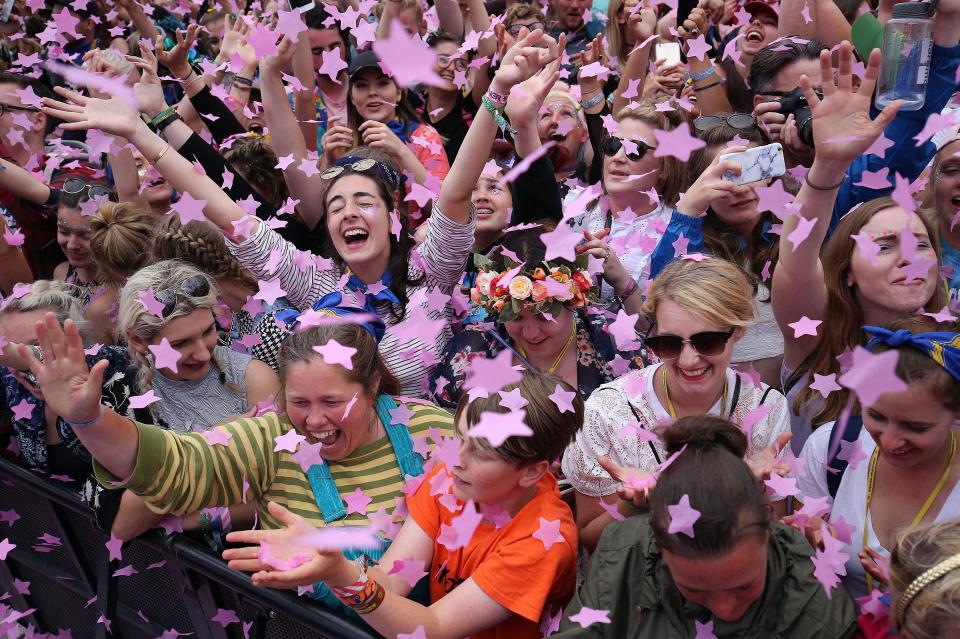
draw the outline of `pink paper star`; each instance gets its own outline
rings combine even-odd
[[[291,460],[300,465],[305,473],[314,465],[320,465],[324,463],[320,453],[322,449],[322,444],[318,442],[312,444],[306,441],[300,443],[296,453],[291,455]]]
[[[59,33],[63,35],[68,35],[77,36],[76,28],[79,24],[80,20],[71,14],[68,8],[64,7],[60,12],[52,14],[53,20]]]
[[[717,639],[717,638],[714,632],[714,621],[709,621],[704,623],[694,620],[696,633],[694,639]]]
[[[694,529],[695,522],[700,518],[701,513],[692,507],[688,495],[684,494],[676,505],[668,505],[668,512],[671,520],[668,529],[669,534],[675,534],[682,533],[692,538],[695,536]]]
[[[238,623],[241,621],[236,612],[233,610],[218,608],[217,614],[210,619],[224,627],[232,623]]]
[[[477,510],[476,506],[472,500],[468,500],[461,514],[451,520],[451,525],[441,525],[441,531],[442,543],[448,550],[453,551],[466,546],[472,538],[476,529],[482,521],[482,516]]]
[[[411,556],[394,562],[387,574],[390,575],[397,574],[413,587],[428,573],[424,569],[426,562]]]
[[[275,303],[277,299],[286,295],[282,287],[279,279],[271,280],[258,280],[258,286],[259,290],[253,297],[261,300],[271,305]]]
[[[880,251],[880,246],[868,235],[864,233],[859,233],[850,237],[856,241],[857,249],[861,255],[871,263],[875,265],[877,262],[877,257]]]
[[[353,492],[343,498],[347,506],[347,514],[356,513],[362,515],[366,515],[367,508],[372,501],[372,498],[365,495],[362,489],[358,485]]]
[[[332,365],[338,364],[349,370],[353,370],[352,358],[358,349],[342,345],[334,339],[331,339],[322,346],[312,346],[313,350],[320,354],[325,363]]]
[[[266,24],[261,24],[255,31],[247,36],[247,43],[253,48],[258,59],[263,59],[264,57],[276,55],[278,53],[277,42],[278,38],[276,33],[269,28]]]
[[[122,550],[123,541],[111,533],[109,541],[104,544],[108,550],[108,561],[120,560],[122,556]]]
[[[758,207],[759,211],[769,211],[775,214],[778,218],[785,219],[783,213],[787,205],[793,202],[796,198],[786,190],[781,180],[776,180],[768,187],[757,187],[755,191],[759,198]]]
[[[31,417],[35,407],[35,405],[24,398],[17,404],[9,407],[13,410],[14,419],[20,421],[29,420]]]
[[[561,413],[570,412],[574,412],[573,401],[577,393],[574,391],[565,391],[560,384],[556,384],[555,391],[547,397],[552,401],[553,401]]]
[[[872,189],[886,189],[891,186],[888,179],[889,167],[884,167],[875,172],[869,171],[864,171],[860,182],[855,183],[856,186],[861,186]]]
[[[579,624],[582,628],[586,628],[594,623],[611,623],[609,616],[610,610],[598,610],[583,606],[578,613],[569,617],[570,621]]]
[[[390,74],[400,87],[407,87],[421,83],[433,86],[441,86],[443,81],[433,70],[436,53],[416,35],[410,35],[396,19],[393,19],[388,38],[377,38],[373,45],[373,49],[381,61],[381,66],[389,66]]]
[[[818,327],[823,322],[820,320],[813,320],[804,315],[800,320],[788,324],[794,331],[794,337],[798,338],[802,336],[816,336]]]
[[[347,65],[342,58],[340,54],[339,47],[331,50],[326,50],[322,52],[322,63],[319,69],[317,69],[317,74],[326,75],[333,81],[339,84],[338,78],[341,72],[347,68]]]
[[[941,310],[935,313],[926,312],[922,314],[934,319],[938,322],[944,322],[957,321],[958,318],[949,311],[949,306],[944,306]]]
[[[178,369],[178,363],[182,356],[181,353],[172,347],[168,339],[165,336],[158,345],[149,345],[148,348],[154,357],[154,364],[159,370],[164,368],[176,373]]]
[[[161,400],[155,394],[152,389],[143,394],[130,397],[128,404],[130,408],[138,409],[143,408]]]
[[[620,309],[617,313],[616,319],[608,324],[607,330],[610,335],[614,337],[618,351],[633,350],[629,347],[637,342],[636,324],[639,317],[639,314],[628,314],[624,309]]]
[[[512,353],[506,349],[493,358],[478,357],[470,361],[464,386],[465,391],[475,388],[484,389],[488,394],[497,392],[505,386],[519,382],[522,378],[522,374],[513,368]]]
[[[801,494],[796,484],[796,478],[790,477],[783,477],[775,473],[770,478],[763,483],[775,494],[782,497],[795,496]]]
[[[516,411],[522,409],[528,405],[528,401],[522,397],[521,392],[519,388],[515,388],[509,392],[503,391],[499,391],[500,399],[500,405],[513,411]]]
[[[860,462],[868,458],[862,447],[859,440],[850,441],[840,440],[840,451],[837,455],[837,458],[848,462],[848,468],[853,471],[859,466]]]
[[[425,630],[425,626],[420,625],[411,633],[401,633],[397,634],[397,639],[429,639],[426,634]]]
[[[560,224],[552,231],[541,233],[540,238],[546,247],[545,260],[551,260],[557,258],[561,258],[572,262],[576,259],[575,248],[583,238],[582,234],[575,232],[566,224]]]
[[[688,58],[694,57],[699,59],[702,61],[706,60],[711,49],[711,45],[707,43],[704,34],[700,34],[697,38],[687,41],[688,50],[687,54]]]
[[[145,291],[140,291],[137,295],[137,297],[144,306],[148,313],[156,317],[161,318],[164,305],[156,299],[152,286]]]
[[[547,551],[555,544],[564,542],[564,538],[560,531],[561,521],[558,519],[554,520],[550,520],[540,517],[538,530],[531,535],[542,542]]]
[[[838,379],[840,385],[853,390],[863,405],[868,407],[874,404],[881,394],[891,392],[901,392],[907,389],[907,385],[896,375],[895,370],[899,355],[899,351],[893,350],[878,354],[874,354],[859,345],[853,352],[853,363],[851,368]]]
[[[484,438],[494,447],[501,446],[510,436],[527,437],[534,433],[524,421],[525,415],[524,410],[507,413],[499,413],[483,411],[477,423],[467,431],[468,436],[475,438]]]
[[[0,561],[5,561],[10,551],[16,548],[16,544],[9,543],[9,539],[5,538],[0,541]]]
[[[299,11],[288,11],[282,10],[278,12],[278,20],[276,26],[276,34],[281,35],[285,35],[294,43],[298,42],[299,34],[308,29],[304,22]]]
[[[5,511],[0,510],[0,521],[2,521],[11,527],[18,520],[21,518],[15,509],[10,509]]]
[[[217,445],[227,446],[233,434],[222,428],[212,428],[202,433],[202,435],[210,446]]]
[[[837,375],[835,372],[828,375],[824,375],[814,374],[814,382],[809,385],[809,387],[819,392],[825,399],[829,393],[841,390],[841,386],[836,381]]]
[[[684,162],[688,162],[692,151],[705,147],[706,143],[690,134],[690,125],[685,122],[672,131],[655,130],[654,135],[658,145],[654,153],[655,157],[673,156]]]
[[[300,444],[307,439],[292,428],[286,433],[275,438],[274,452],[286,451],[293,453]]]
[[[192,221],[206,221],[203,211],[206,204],[206,200],[200,200],[193,198],[189,193],[185,192],[180,195],[180,199],[170,207],[179,217],[182,224],[186,224]]]
[[[687,238],[681,232],[677,239],[671,244],[674,250],[674,255],[681,255],[687,253],[688,249],[689,242]]]

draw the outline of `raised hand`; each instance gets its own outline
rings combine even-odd
[[[657,19],[656,11],[649,7],[643,7],[638,10],[630,9],[627,21],[627,27],[635,39],[636,44],[641,44],[653,35],[656,31]]]
[[[188,55],[195,41],[199,25],[190,24],[185,35],[179,30],[176,31],[176,44],[169,52],[164,50],[162,44],[162,38],[158,38],[158,43],[156,47],[156,54],[158,62],[168,68],[174,76],[181,80],[187,79],[192,69],[188,61]]]
[[[849,163],[864,153],[870,147],[896,115],[902,103],[898,100],[888,105],[873,121],[870,117],[870,109],[882,57],[879,50],[872,50],[861,85],[854,91],[852,78],[853,46],[847,41],[843,41],[839,50],[839,67],[836,87],[834,83],[830,52],[826,50],[820,53],[820,67],[823,96],[821,100],[814,91],[811,79],[805,75],[800,78],[800,86],[811,108],[813,117],[813,132],[817,159],[840,164]]]
[[[696,38],[701,34],[705,34],[709,25],[706,8],[696,7],[690,13],[688,17],[677,31],[681,41],[681,46],[686,54],[689,47],[689,41]]]
[[[625,289],[631,276],[622,263],[617,255],[604,240],[609,234],[609,229],[603,229],[594,234],[584,228],[583,233],[585,241],[574,248],[577,255],[588,254],[603,261],[603,269],[602,276],[617,292]]]
[[[392,130],[387,125],[375,120],[367,120],[360,125],[359,132],[364,144],[376,148],[386,151],[395,157],[399,163],[407,150],[406,146]]]
[[[41,110],[48,115],[64,121],[59,127],[68,130],[80,130],[99,129],[104,132],[130,139],[142,122],[138,111],[123,99],[116,97],[105,99],[87,97],[63,87],[54,87],[55,92],[66,98],[69,102],[43,98],[44,105]]]
[[[332,116],[328,122],[328,126],[322,138],[321,142],[324,165],[328,166],[334,163],[341,157],[354,145],[354,135],[351,128],[340,123],[343,116]]]
[[[682,62],[671,65],[662,64],[658,60],[655,77],[655,81],[658,85],[675,94],[679,93],[686,81],[686,65]]]
[[[303,541],[316,530],[307,520],[274,502],[270,502],[267,507],[271,515],[284,524],[285,528],[270,530],[255,530],[235,531],[227,534],[227,542],[255,545],[225,550],[222,555],[231,569],[253,573],[251,577],[255,587],[290,588],[310,585],[328,578],[335,568],[347,561],[340,552],[321,552]]]
[[[276,55],[265,56],[260,62],[260,71],[262,75],[274,75],[278,76],[287,69],[295,53],[295,43],[287,36],[283,36],[277,47],[278,51]]]
[[[142,113],[151,118],[164,110],[167,106],[161,83],[157,74],[157,58],[143,40],[139,42],[141,57],[131,55],[125,56],[140,72],[140,79],[134,86],[134,94],[138,101]]]
[[[590,44],[582,51],[580,63],[578,70],[578,80],[583,94],[595,92],[602,85],[597,75],[590,76],[585,76],[583,70],[585,67],[598,61],[605,62],[603,48],[603,34],[598,34]]]
[[[78,329],[72,320],[67,319],[62,329],[55,314],[47,312],[43,321],[36,322],[36,330],[43,361],[39,360],[31,348],[21,344],[17,345],[19,356],[29,363],[30,369],[44,393],[46,404],[54,413],[69,422],[81,423],[93,420],[99,414],[104,374],[109,362],[105,360],[98,361],[92,369],[88,368],[85,357],[84,348]]]
[[[725,153],[741,152],[747,150],[747,146],[735,146],[726,148],[714,158],[712,162],[686,191],[677,204],[676,209],[685,215],[693,217],[698,217],[704,214],[714,200],[726,198],[734,200],[750,191],[751,187],[747,185],[739,186],[728,180],[724,180],[723,176],[729,172],[735,175],[739,175],[742,169],[740,165],[732,161],[719,162],[719,157]]]
[[[617,490],[618,497],[638,507],[642,507],[648,503],[650,491],[656,484],[656,475],[636,469],[619,466],[606,457],[599,457],[598,461],[602,468],[607,471],[614,480],[622,484]]]
[[[245,14],[237,14],[236,18],[232,21],[229,15],[225,17],[225,29],[221,44],[220,50],[216,59],[218,65],[229,60],[232,55],[237,52],[246,45],[246,37],[250,32],[251,28],[245,19]]]
[[[534,75],[515,87],[509,94],[505,112],[510,121],[517,123],[537,120],[539,111],[545,99],[559,78],[560,58],[557,57]]]
[[[745,461],[759,482],[764,482],[771,477],[773,473],[783,476],[790,471],[790,465],[779,456],[792,437],[792,433],[787,432],[780,435],[772,445],[749,456]]]
[[[504,88],[510,87],[526,80],[536,73],[540,69],[560,56],[565,47],[566,39],[565,34],[561,35],[558,41],[547,35],[541,30],[536,30],[517,40],[515,45],[506,52],[494,80],[498,85]],[[540,42],[545,42],[546,48],[535,45]]]

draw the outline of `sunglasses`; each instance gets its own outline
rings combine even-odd
[[[612,157],[616,155],[624,145],[623,139],[615,136],[607,136],[601,143],[601,150],[607,157]],[[636,151],[625,150],[626,156],[629,160],[636,161],[642,159],[648,151],[657,149],[640,140],[638,141],[629,141],[636,145]]]
[[[736,130],[749,130],[757,128],[757,121],[756,117],[750,114],[737,113],[728,115],[712,115],[702,116],[694,119],[693,124],[694,130],[700,133],[704,133],[724,124]]]
[[[71,177],[66,180],[61,187],[61,191],[71,195],[75,195],[87,190],[90,198],[102,197],[113,198],[115,194],[113,190],[102,185],[88,183],[80,178]]]
[[[455,69],[462,71],[466,70],[468,66],[468,62],[464,58],[451,56],[444,54],[438,54],[435,59],[439,67],[446,67],[452,63]]]
[[[699,354],[705,356],[716,356],[723,352],[727,343],[734,333],[735,329],[725,332],[703,332],[695,334],[686,339],[673,335],[659,335],[646,337],[645,342],[661,360],[672,360],[680,357],[684,344],[690,343]]]
[[[176,307],[176,302],[178,293],[193,298],[203,297],[209,294],[210,290],[209,280],[204,276],[199,274],[185,279],[181,284],[178,290],[172,288],[164,289],[154,294],[155,299],[160,302],[163,306],[161,313],[161,317],[165,319],[173,312]]]
[[[517,38],[523,28],[527,28],[529,32],[532,32],[539,29],[544,29],[545,25],[541,22],[535,22],[529,25],[517,24],[511,25],[507,30],[512,37]]]

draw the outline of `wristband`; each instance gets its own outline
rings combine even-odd
[[[149,120],[149,124],[155,128],[157,128],[159,122],[161,122],[172,114],[176,113],[176,109],[171,106],[167,106],[167,107],[154,116]]]
[[[183,85],[182,90],[186,93],[190,86],[199,80],[202,80],[202,76],[198,74],[194,74],[194,78],[189,82]]]
[[[696,73],[688,73],[688,78],[694,82],[698,82],[703,80],[711,76],[716,74],[716,67],[712,66],[707,69],[703,71]]]
[[[102,418],[103,414],[102,405],[98,405],[98,413],[93,419],[83,422],[74,422],[64,419],[65,423],[75,430],[81,430],[86,428],[98,422]]]
[[[171,124],[176,121],[180,119],[180,117],[178,113],[174,111],[165,118],[154,124],[155,129],[158,131],[162,131]]]
[[[588,100],[580,102],[584,110],[586,110],[591,108],[602,102],[605,98],[602,90],[593,97]]]
[[[626,300],[633,294],[638,287],[636,281],[631,277],[626,288],[621,294],[616,297],[621,301],[621,305]]]
[[[493,117],[501,130],[508,132],[512,135],[517,135],[517,130],[513,128],[504,116],[504,111],[502,106],[495,105],[490,99],[488,95],[484,95],[481,101],[483,106]]]
[[[842,177],[839,182],[834,185],[827,187],[823,187],[812,184],[809,178],[809,170],[804,178],[806,185],[813,189],[817,191],[822,191],[827,192],[832,191],[837,189],[846,181],[847,177],[845,174]]]
[[[233,82],[234,84],[238,84],[243,86],[252,87],[253,83],[253,80],[242,76],[238,75],[234,77]]]
[[[486,95],[492,103],[502,108],[506,104],[508,97],[495,91],[492,89],[488,89]]]

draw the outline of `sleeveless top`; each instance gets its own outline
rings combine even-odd
[[[742,363],[775,357],[782,356],[784,351],[784,338],[773,313],[769,288],[761,283],[754,298],[754,304],[756,319],[746,330],[743,336],[733,347],[731,363]]]
[[[153,367],[152,389],[160,401],[154,405],[162,422],[171,430],[179,433],[192,432],[197,425],[204,430],[231,417],[237,416],[249,410],[246,399],[245,372],[252,357],[219,345],[214,348],[213,358],[218,364],[211,362],[205,377],[196,381],[179,381],[164,376]],[[234,385],[237,392],[230,390],[226,384]]]
[[[67,272],[64,281],[75,288],[69,289],[71,296],[78,300],[84,311],[90,304],[97,297],[105,290],[105,285],[103,281],[99,280],[88,280],[84,281],[80,280],[76,270],[72,265],[68,265]]]

